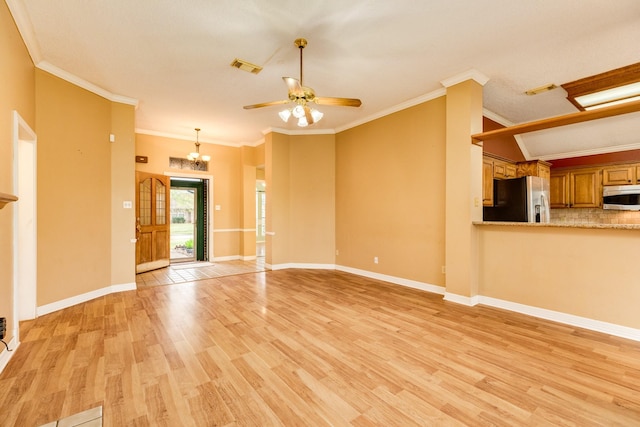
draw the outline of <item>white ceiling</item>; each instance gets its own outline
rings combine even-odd
[[[202,128],[201,141],[254,145],[262,139],[264,129],[300,130],[279,120],[276,107],[244,111],[243,105],[286,99],[287,91],[281,77],[299,75],[299,53],[292,41],[303,36],[310,42],[304,53],[304,83],[319,95],[360,98],[364,104],[358,108],[322,106],[324,120],[304,130],[308,132],[336,132],[442,93],[442,81],[473,69],[489,78],[483,94],[486,113],[508,125],[575,112],[562,88],[534,96],[525,96],[524,91],[550,83],[561,84],[640,61],[640,0],[423,0],[317,0],[119,0],[97,1],[75,0],[6,0],[36,65],[114,100],[137,103],[136,131],[194,140],[196,126]],[[618,118],[614,127],[625,131],[605,130],[601,136],[593,128],[600,128],[600,121],[579,125],[579,137],[566,130],[560,138],[552,138],[553,130],[518,137],[525,156],[545,159],[640,147],[639,118],[634,114]],[[265,67],[257,76],[229,66],[235,57]]]

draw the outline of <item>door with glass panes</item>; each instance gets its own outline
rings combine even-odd
[[[136,272],[138,273],[168,266],[170,262],[170,227],[169,192],[170,186],[169,177],[162,175],[151,174],[142,172],[136,172]]]

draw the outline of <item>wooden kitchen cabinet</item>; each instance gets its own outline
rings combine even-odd
[[[578,208],[601,207],[602,182],[601,178],[602,168],[590,168],[588,169],[577,169],[568,171],[552,172],[550,178],[550,208]]]
[[[506,179],[515,178],[517,174],[517,169],[516,165],[506,162],[498,160],[494,160],[493,173],[494,178],[502,179]]]
[[[555,172],[550,174],[550,208],[565,208],[569,207],[569,172],[557,173]]]
[[[494,202],[493,197],[493,160],[485,157],[483,160],[483,206],[493,206]]]
[[[517,177],[528,176],[536,176],[541,177],[546,179],[550,179],[550,163],[544,161],[538,160],[532,160],[534,161],[517,162]]]
[[[516,163],[487,153],[483,155],[483,206],[493,206],[494,202],[493,197],[493,179],[510,179],[525,176],[539,176],[548,179],[550,178],[550,163],[538,160]]]
[[[602,191],[601,184],[601,168],[596,169],[591,169],[577,170],[570,173],[569,180],[570,189],[569,193],[570,199],[570,207],[578,208],[583,207],[600,207]]]
[[[622,165],[618,166],[612,166],[603,168],[603,185],[626,185],[633,184],[637,182],[637,172],[638,166],[634,165]]]

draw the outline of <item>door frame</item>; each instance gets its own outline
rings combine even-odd
[[[206,220],[209,226],[207,231],[208,251],[205,258],[211,261],[214,259],[214,241],[213,237],[214,223],[213,207],[214,193],[214,175],[189,173],[169,171],[165,171],[164,174],[169,177],[198,179],[207,180],[208,204],[206,208],[207,216]]]
[[[171,259],[171,263],[176,263],[192,261],[198,261],[209,260],[204,252],[206,239],[204,226],[208,225],[203,213],[206,211],[204,204],[205,200],[204,194],[205,190],[205,184],[203,179],[195,179],[171,176],[170,181],[170,191],[174,189],[187,190],[195,190],[194,203],[194,212],[196,220],[196,226],[193,234],[194,242],[194,254],[193,259],[183,259],[179,258]],[[174,179],[178,180],[185,179],[185,181],[174,182]],[[171,207],[171,199],[170,200]]]
[[[14,328],[13,335],[19,343],[19,321],[35,319],[37,315],[37,135],[17,111],[13,109],[13,146],[14,154],[13,177],[13,191],[19,198],[18,202],[13,205],[13,213],[13,308]]]

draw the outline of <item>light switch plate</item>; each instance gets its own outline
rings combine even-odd
[[[123,201],[123,208],[127,209],[131,209],[132,207],[132,201]]]

